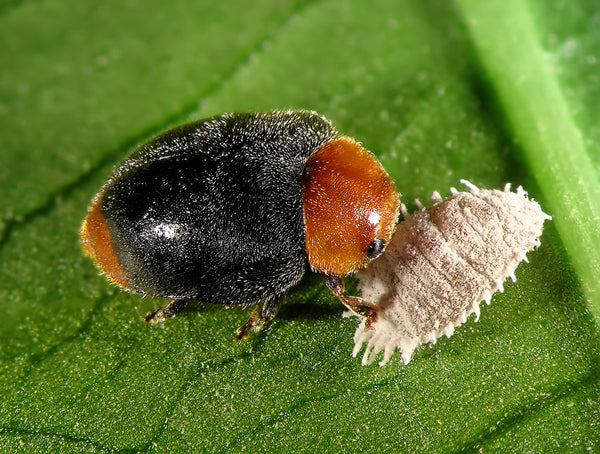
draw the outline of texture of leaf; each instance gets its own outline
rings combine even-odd
[[[0,142],[0,299],[4,304],[0,325],[0,452],[450,452],[454,451],[577,452],[600,449],[600,365],[597,324],[599,251],[595,249],[596,192],[600,145],[599,6],[561,1],[498,2],[391,0],[337,2],[275,1],[186,2],[182,1],[11,1],[0,7]],[[394,179],[410,209],[416,196],[425,202],[436,188],[444,194],[463,177],[484,188],[522,184],[555,219],[546,227],[541,246],[517,271],[517,283],[508,283],[474,324],[471,319],[451,337],[419,349],[406,367],[397,355],[385,368],[360,366],[360,359],[350,357],[356,320],[341,318],[342,307],[313,274],[290,292],[273,326],[246,342],[234,342],[233,330],[247,319],[250,311],[199,304],[161,326],[147,327],[139,317],[162,303],[159,299],[127,294],[109,285],[80,250],[77,233],[89,201],[116,163],[137,144],[171,125],[225,111],[268,110],[277,108],[311,108],[329,117],[340,131],[356,138],[378,155]],[[539,87],[531,78],[539,65]]]

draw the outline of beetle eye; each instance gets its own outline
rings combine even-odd
[[[383,251],[386,245],[386,241],[382,239],[378,238],[377,238],[371,242],[368,247],[367,252],[367,256],[372,259],[373,259],[379,256]]]

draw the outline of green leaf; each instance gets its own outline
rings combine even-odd
[[[575,111],[583,107],[585,99],[577,99],[569,105],[566,99],[572,92],[583,91],[578,78],[576,86],[569,86],[573,81],[569,80],[577,70],[585,74],[585,66],[595,65],[600,36],[567,37],[551,54],[543,46],[543,33],[539,31],[522,2],[483,2],[460,0],[480,60],[522,150],[522,155],[536,179],[551,212],[561,213],[554,218],[558,231],[585,288],[591,310],[600,320],[600,281],[596,278],[600,273],[600,253],[596,247],[600,242],[600,183],[597,169],[588,153],[582,132],[578,126],[577,121],[588,127],[589,118],[576,119]],[[557,15],[555,10],[546,10],[542,3],[536,17],[542,20]],[[598,149],[598,145],[590,147],[592,152]],[[551,35],[547,39],[560,39]],[[588,12],[583,8],[579,14]],[[590,253],[581,254],[584,249]]]
[[[600,449],[600,375],[598,330],[594,314],[599,316],[597,241],[600,89],[597,55],[600,48],[600,9],[591,2],[498,1],[470,2],[376,0],[372,2],[234,1],[203,5],[177,0],[168,3],[112,0],[96,2],[11,1],[0,7],[0,143],[0,296],[4,310],[0,323],[0,452],[384,452],[419,451],[577,452]],[[410,209],[416,197],[425,202],[434,189],[445,194],[463,178],[488,188],[522,184],[553,218],[528,264],[519,265],[516,283],[508,282],[475,324],[472,318],[451,337],[422,347],[405,367],[397,354],[386,367],[360,366],[360,359],[351,357],[356,320],[341,318],[343,308],[312,274],[291,291],[272,327],[240,344],[232,336],[250,311],[199,304],[161,326],[147,327],[139,318],[162,303],[159,299],[127,294],[109,285],[79,249],[78,230],[90,200],[117,162],[139,143],[174,124],[226,111],[311,108],[329,117],[340,131],[356,138],[377,154],[394,179]]]

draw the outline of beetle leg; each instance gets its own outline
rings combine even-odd
[[[276,315],[282,303],[282,297],[270,299],[264,302],[262,307],[256,306],[253,310],[247,322],[239,328],[238,328],[235,336],[238,341],[247,338],[251,331],[258,331],[263,327],[265,323],[270,322]]]
[[[146,322],[150,324],[154,324],[159,323],[164,321],[168,318],[172,318],[176,316],[180,311],[186,307],[189,301],[182,299],[172,299],[158,309],[154,311],[148,312],[142,319]]]
[[[347,295],[344,293],[345,289],[345,284],[342,276],[324,273],[321,273],[327,288],[335,294],[346,307],[356,315],[367,318],[366,326],[368,330],[377,320],[377,307],[372,303],[360,297]]]

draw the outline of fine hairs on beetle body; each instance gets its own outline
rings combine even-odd
[[[360,270],[382,253],[392,236],[399,216],[399,197],[392,180],[374,156],[353,139],[340,135],[328,120],[310,111],[275,111],[264,113],[226,114],[191,123],[169,130],[139,147],[117,167],[91,202],[81,230],[81,239],[84,249],[111,281],[128,291],[168,298],[166,305],[144,317],[147,322],[158,322],[176,315],[191,300],[225,305],[238,304],[260,304],[236,334],[242,339],[274,317],[287,290],[298,282],[308,267],[322,274],[326,286],[354,313],[372,323],[377,320],[376,306],[361,298],[344,294],[343,276]]]

